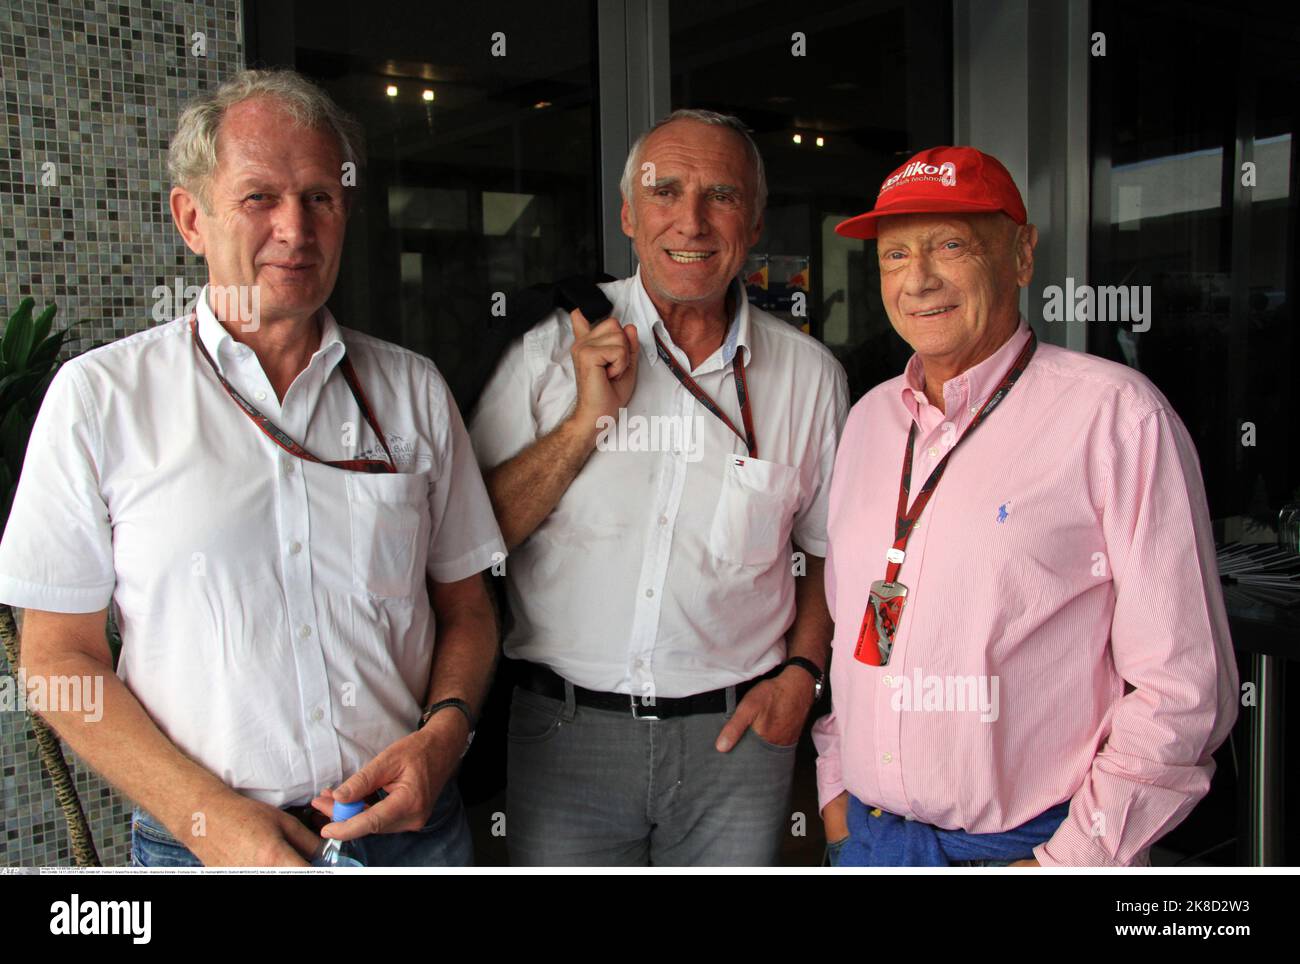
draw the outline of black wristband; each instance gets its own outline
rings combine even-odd
[[[788,666],[796,666],[808,672],[813,678],[816,683],[820,685],[824,679],[824,673],[813,661],[804,657],[795,656],[787,659],[781,666],[781,670]]]
[[[469,727],[471,739],[475,730],[475,722],[471,708],[466,701],[455,698],[449,698],[437,702],[429,706],[422,715],[417,729],[422,728],[437,711],[449,707],[456,707],[465,717]]]

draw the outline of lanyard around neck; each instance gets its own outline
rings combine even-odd
[[[895,582],[902,564],[907,543],[916,521],[928,503],[940,480],[953,453],[979,426],[1004,398],[1025,370],[1036,349],[1036,337],[1031,329],[1028,341],[994,391],[982,405],[963,434],[930,473],[910,509],[907,505],[911,483],[914,443],[917,432],[915,420],[911,424],[905,449],[896,517],[895,542],[887,554],[886,582]]]
[[[365,419],[378,438],[388,460],[356,459],[329,461],[318,458],[293,439],[245,398],[221,373],[199,337],[197,329],[197,312],[190,317],[190,332],[197,350],[231,398],[265,435],[284,450],[301,459],[346,470],[370,473],[396,473],[397,469],[384,434],[374,415],[349,359],[346,354],[339,365],[345,380]]]
[[[728,416],[672,355],[656,331],[654,335],[658,355],[667,365],[676,378],[705,409],[719,419],[745,444],[750,458],[758,458],[757,438],[754,428],[749,394],[745,377],[745,367],[739,360],[741,351],[739,345],[732,360],[733,379],[745,429],[743,434]]]
[[[916,522],[928,503],[953,453],[979,426],[1005,397],[1024,371],[1036,348],[1036,338],[1031,331],[1028,341],[999,385],[979,409],[968,428],[930,473],[909,510],[907,503],[910,489],[914,446],[918,428],[914,420],[910,427],[905,447],[897,509],[894,542],[887,552],[885,578],[872,583],[854,651],[855,659],[874,667],[888,664],[894,640],[909,593],[908,587],[898,582],[898,576],[906,555],[907,544]]]

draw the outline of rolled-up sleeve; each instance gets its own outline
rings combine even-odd
[[[1104,740],[1081,787],[1071,799],[1069,815],[1051,839],[1034,850],[1042,865],[1100,866],[1133,864],[1148,846],[1183,820],[1208,790],[1214,767],[1212,753],[1224,742],[1237,716],[1238,679],[1220,586],[1206,500],[1194,445],[1180,421],[1170,411],[1161,408],[1143,417],[1116,449],[1107,483],[1102,522],[1115,595],[1110,651],[1117,671],[1130,688],[1115,705]]]
[[[115,580],[109,511],[100,487],[102,461],[98,422],[90,410],[88,392],[75,362],[68,362],[54,376],[33,426],[13,502],[0,546],[0,601],[18,607],[65,613],[90,613],[106,608],[112,596]]]
[[[827,805],[847,789],[843,784],[840,761],[840,741],[834,711],[816,721],[812,729],[812,736],[817,753],[816,774],[819,812],[823,810]]]

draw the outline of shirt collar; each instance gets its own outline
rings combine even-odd
[[[659,359],[654,340],[655,330],[660,331],[668,348],[676,348],[644,286],[639,266],[631,290],[631,298],[626,310],[632,323],[636,324],[641,348],[650,365],[656,365]],[[752,356],[750,341],[750,307],[743,284],[738,276],[733,281],[730,291],[735,300],[737,307],[721,347],[721,358],[718,366],[710,365],[701,368],[701,372],[711,370],[715,367],[730,366],[738,350],[743,347],[746,351],[741,363],[748,364]]]
[[[959,423],[969,418],[996,388],[1029,338],[1031,332],[1023,315],[1014,334],[989,357],[945,383],[943,392],[947,419]],[[930,404],[924,393],[925,381],[923,364],[919,354],[913,354],[906,367],[899,397],[915,421],[922,422],[922,410]]]
[[[206,284],[199,295],[195,307],[198,320],[198,330],[199,338],[220,371],[224,374],[225,355],[238,350],[239,344],[215,316],[210,306]],[[314,364],[317,357],[323,357],[326,368],[323,374],[327,376],[344,355],[346,348],[341,336],[341,329],[327,306],[320,308],[321,332],[321,342],[309,365]]]

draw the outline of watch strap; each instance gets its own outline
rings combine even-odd
[[[422,715],[417,729],[422,728],[436,712],[449,707],[454,707],[464,715],[468,723],[471,740],[477,727],[471,707],[466,701],[456,698],[449,698],[434,703],[427,708]]]
[[[796,666],[808,672],[819,686],[824,682],[824,672],[811,660],[807,658],[797,656],[786,659],[781,665],[782,670],[788,666]]]

